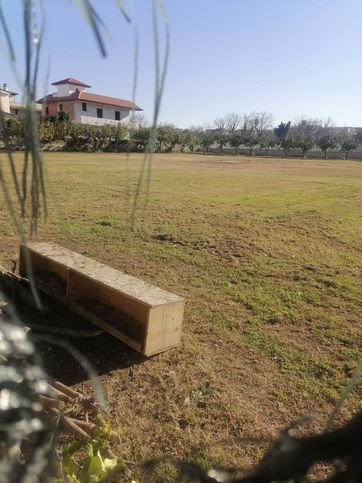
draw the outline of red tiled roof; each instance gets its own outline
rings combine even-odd
[[[70,77],[53,83],[51,84],[55,86],[63,84],[70,84],[77,85],[83,87],[90,88],[91,86],[84,83],[76,79]]]
[[[115,106],[119,107],[123,107],[135,110],[143,110],[139,106],[128,100],[121,99],[107,96],[100,95],[87,92],[79,92],[79,99],[83,101],[93,102],[102,104]]]
[[[142,110],[141,108],[132,102],[127,100],[105,96],[100,95],[86,92],[75,91],[71,94],[67,96],[54,96],[53,94],[45,96],[37,101],[39,103],[59,102],[72,101],[81,101],[92,102],[100,104],[113,106],[122,108],[126,108],[132,110]]]

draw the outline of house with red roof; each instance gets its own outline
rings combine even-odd
[[[74,123],[99,125],[110,124],[117,124],[121,122],[128,122],[130,111],[141,111],[142,109],[131,101],[92,93],[86,90],[92,86],[70,77],[51,84],[57,88],[57,92],[48,95],[36,101],[43,105],[43,116],[57,116],[59,112],[67,112],[70,118]]]

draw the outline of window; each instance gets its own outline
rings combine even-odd
[[[103,109],[99,108],[97,108],[97,118],[103,118]]]
[[[82,102],[82,111],[87,111],[87,104],[84,102]]]
[[[46,107],[46,116],[49,117],[49,107]]]
[[[62,112],[63,110],[63,104],[59,104],[59,111]]]
[[[116,121],[120,121],[121,120],[120,117],[120,111],[115,111],[115,119]]]

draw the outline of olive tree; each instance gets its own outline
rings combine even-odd
[[[259,141],[257,134],[252,132],[248,132],[244,137],[243,144],[249,148],[249,155],[251,156],[253,153],[253,149],[258,145]]]
[[[324,154],[324,157],[326,160],[327,156],[327,151],[330,149],[335,149],[337,146],[337,142],[336,138],[332,136],[326,135],[327,136],[322,136],[318,141],[317,143],[319,147]]]
[[[348,159],[350,151],[354,150],[358,147],[358,143],[356,139],[354,137],[350,137],[343,140],[342,141],[341,148],[345,153],[345,159]]]
[[[205,131],[200,134],[200,142],[201,146],[205,149],[207,154],[209,153],[210,146],[215,142],[215,137],[214,133],[207,131]]]
[[[159,153],[162,149],[166,152],[171,152],[179,142],[180,136],[180,130],[175,127],[176,126],[170,125],[165,125],[160,127],[157,131],[157,135],[155,147],[155,151]]]
[[[296,147],[296,143],[295,138],[291,137],[285,137],[281,139],[279,143],[280,147],[284,150],[284,157],[286,158],[292,148]]]
[[[188,130],[184,130],[179,133],[179,137],[178,144],[180,151],[181,152],[183,153],[185,149],[188,144],[189,140],[189,132]]]
[[[235,154],[238,155],[240,146],[243,144],[244,140],[244,136],[240,133],[234,132],[236,133],[230,134],[229,139],[229,145],[235,149]]]
[[[137,129],[132,129],[130,132],[130,137],[131,145],[137,150],[143,151],[145,150],[150,138],[151,132],[151,128],[149,127],[141,127]]]
[[[191,153],[193,153],[200,143],[200,135],[198,131],[194,130],[190,130],[188,134],[188,140],[187,144],[189,149]]]
[[[215,135],[215,140],[218,145],[220,152],[221,156],[223,154],[223,150],[224,146],[228,143],[229,138],[228,135],[223,132],[217,132]]]
[[[259,145],[260,149],[265,149],[265,153],[268,157],[270,148],[272,148],[276,146],[276,141],[275,137],[272,132],[265,132],[259,139]]]
[[[300,134],[294,136],[294,147],[300,149],[302,152],[303,157],[305,157],[307,151],[308,151],[312,148],[314,143],[313,142],[311,138],[306,135]]]

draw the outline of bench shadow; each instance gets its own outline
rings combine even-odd
[[[98,336],[86,338],[61,338],[52,336],[52,342],[42,341],[43,335],[38,335],[34,332],[33,339],[40,355],[43,363],[44,368],[49,376],[58,380],[68,385],[72,385],[77,383],[86,381],[90,379],[89,373],[83,367],[80,361],[78,360],[70,353],[72,348],[81,354],[91,365],[99,377],[115,370],[124,369],[143,362],[147,359],[133,350],[114,337],[104,332]],[[56,345],[57,339],[63,346]]]
[[[101,376],[118,369],[124,369],[143,362],[147,359],[119,340],[85,320],[80,316],[60,304],[53,308],[51,312],[45,315],[41,315],[38,311],[23,304],[16,304],[18,315],[25,325],[33,327],[30,333],[30,337],[33,341],[41,358],[43,366],[49,376],[58,380],[65,384],[70,385],[86,381],[90,379],[89,373],[81,366],[84,359],[93,367],[97,375]],[[73,331],[89,335],[75,336],[63,335],[62,332],[71,332]],[[80,358],[74,356],[79,353]]]

